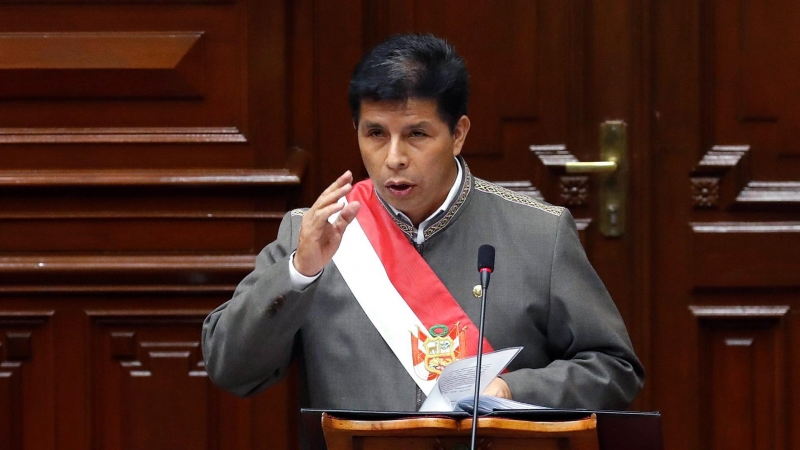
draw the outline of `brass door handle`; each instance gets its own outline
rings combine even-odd
[[[605,161],[585,162],[570,161],[565,163],[565,172],[573,174],[601,174],[598,181],[599,193],[599,229],[602,235],[609,237],[621,237],[625,230],[627,207],[627,195],[628,183],[626,123],[622,121],[614,120],[602,123],[600,127],[600,158]]]

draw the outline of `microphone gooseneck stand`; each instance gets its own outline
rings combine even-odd
[[[471,442],[470,449],[475,450],[478,413],[478,408],[480,389],[480,381],[482,361],[484,325],[486,298],[488,287],[488,269],[481,269],[482,293],[479,331],[477,357],[476,365],[475,390],[473,402],[473,419],[471,433]],[[486,282],[484,282],[484,274],[486,274]]]

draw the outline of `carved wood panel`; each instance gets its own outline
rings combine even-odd
[[[787,397],[784,393],[787,387],[786,345],[787,341],[786,324],[788,306],[736,307],[691,307],[700,327],[699,340],[700,382],[698,391],[701,402],[702,440],[704,448],[715,449],[741,449],[784,448],[786,441]]]
[[[220,434],[225,423],[221,405],[223,394],[211,384],[204,369],[200,344],[200,327],[206,311],[166,311],[91,311],[87,313],[91,320],[91,367],[94,443],[99,448],[151,449],[175,446],[200,449],[223,448]]]
[[[53,418],[55,407],[53,345],[53,336],[50,321],[53,311],[0,311],[0,440],[6,448],[12,449],[35,448],[53,448],[55,440],[55,424]]]

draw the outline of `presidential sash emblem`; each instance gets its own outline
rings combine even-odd
[[[435,325],[429,329],[429,337],[418,327],[416,335],[411,332],[414,371],[417,376],[424,380],[432,380],[437,378],[442,372],[446,366],[457,360],[464,358],[467,354],[466,339],[466,326],[459,329],[458,321],[451,330],[445,325]]]

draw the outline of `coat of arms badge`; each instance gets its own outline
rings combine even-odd
[[[423,380],[432,380],[437,378],[442,372],[446,366],[457,360],[464,358],[467,354],[466,337],[466,327],[459,328],[458,321],[451,330],[442,324],[431,327],[427,336],[419,327],[416,334],[411,333],[412,345],[412,354],[415,374]]]

